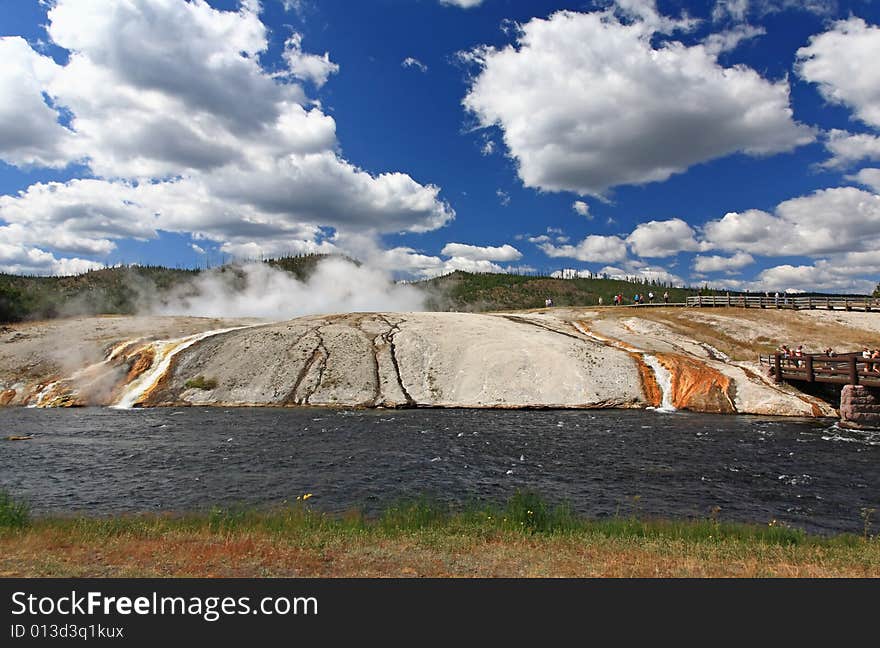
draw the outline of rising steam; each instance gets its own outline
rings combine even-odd
[[[378,311],[393,312],[424,310],[425,294],[414,286],[395,284],[385,272],[338,258],[328,258],[319,262],[314,271],[306,280],[300,281],[285,271],[276,269],[262,263],[255,263],[232,268],[223,272],[215,271],[201,274],[191,282],[164,295],[149,309],[153,314],[216,317],[247,317],[282,320],[304,315]]]

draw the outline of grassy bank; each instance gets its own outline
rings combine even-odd
[[[382,515],[369,519],[356,512],[332,517],[310,509],[307,501],[271,511],[217,510],[205,514],[82,518],[4,516],[0,530],[0,576],[95,576],[178,577],[211,576],[251,577],[284,576],[300,577],[385,576],[635,577],[772,576],[795,577],[880,577],[880,540],[869,533],[822,538],[776,524],[757,526],[727,523],[718,519],[671,521],[618,518],[587,521],[564,507],[551,508],[533,494],[519,494],[504,505],[452,510],[430,502],[417,502],[389,507]]]

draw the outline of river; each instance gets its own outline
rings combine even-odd
[[[103,515],[122,512],[187,511],[234,505],[272,506],[311,492],[310,505],[319,511],[340,512],[357,507],[372,514],[397,501],[423,495],[458,505],[476,500],[502,502],[519,488],[533,490],[552,502],[566,501],[578,512],[590,517],[639,515],[683,518],[716,515],[719,519],[767,524],[772,520],[820,533],[863,532],[863,509],[876,508],[880,520],[880,434],[839,430],[834,421],[626,410],[352,410],[245,408],[162,408],[141,410],[0,408],[3,435],[33,435],[26,441],[0,441],[0,487],[29,502],[35,513]]]

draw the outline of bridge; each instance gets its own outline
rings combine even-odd
[[[880,387],[880,360],[864,359],[860,352],[830,355],[820,354],[805,354],[801,357],[787,356],[780,353],[760,357],[761,364],[769,367],[769,371],[776,382],[792,382],[823,383],[845,385],[861,385],[867,387]]]
[[[788,295],[770,296],[733,295],[697,296],[687,297],[686,302],[687,307],[731,307],[754,308],[770,308],[800,310],[820,309],[853,311],[876,312],[880,313],[880,299],[868,297],[833,297],[827,296],[819,297],[813,296],[795,297]]]

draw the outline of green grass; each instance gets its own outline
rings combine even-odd
[[[646,519],[636,515],[589,520],[563,505],[550,505],[532,492],[519,492],[504,503],[452,506],[424,498],[390,505],[379,514],[368,516],[357,510],[334,515],[314,510],[305,498],[267,510],[232,506],[194,513],[27,518],[26,509],[6,498],[3,511],[20,511],[13,522],[0,526],[0,576],[129,577],[291,577],[387,576],[696,577],[876,577],[880,576],[880,539],[868,533],[817,536],[773,522],[765,525],[724,522],[715,515],[702,519]]]
[[[29,506],[26,502],[13,499],[11,495],[5,490],[0,490],[0,530],[5,529],[21,529],[27,527],[30,521],[30,511]]]
[[[129,515],[106,517],[46,517],[35,520],[40,526],[73,531],[79,536],[92,539],[124,536],[153,537],[173,532],[207,531],[223,534],[266,532],[283,536],[295,536],[315,531],[343,536],[354,534],[387,537],[428,532],[468,535],[576,536],[627,539],[660,539],[681,540],[695,543],[718,542],[756,543],[765,545],[854,546],[867,542],[875,543],[879,540],[872,535],[842,534],[827,537],[811,535],[802,530],[773,522],[763,525],[721,521],[715,518],[674,520],[616,516],[604,519],[588,519],[575,513],[565,504],[552,506],[533,492],[516,492],[506,503],[454,507],[423,498],[391,505],[377,516],[369,517],[358,511],[332,515],[314,510],[301,501],[268,510],[236,506],[226,508],[218,507],[202,513]],[[26,504],[13,501],[7,493],[0,493],[0,526],[7,529],[24,528],[30,523]]]

